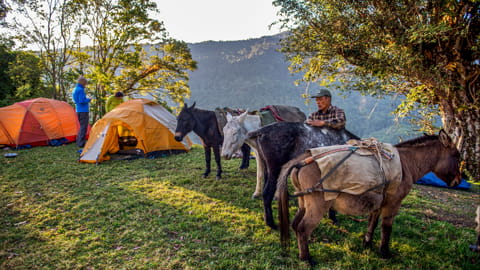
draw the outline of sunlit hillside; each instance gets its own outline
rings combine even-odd
[[[301,76],[290,74],[284,55],[278,51],[278,42],[281,36],[268,36],[263,38],[238,41],[225,41],[221,42],[209,41],[189,45],[194,59],[198,62],[198,69],[190,74],[191,98],[187,101],[188,105],[196,101],[197,107],[207,109],[214,109],[218,107],[230,107],[257,110],[267,105],[278,104],[285,104],[297,106],[307,114],[316,110],[315,102],[305,103],[313,100],[305,100],[302,96],[307,90],[309,94],[315,93],[320,87],[312,84],[307,88],[306,84],[295,85],[294,83]],[[391,112],[401,101],[393,99],[378,100],[355,92],[345,94],[338,91],[333,93],[333,104],[344,109],[347,115],[347,128],[361,137],[374,137],[392,143],[417,135],[414,128],[405,120],[398,124]]]

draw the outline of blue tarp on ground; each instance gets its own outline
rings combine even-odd
[[[433,172],[429,172],[417,181],[416,184],[429,185],[433,186],[450,188],[459,189],[470,189],[471,185],[472,184],[468,183],[464,178],[459,185],[452,187],[448,187],[447,184],[437,177]]]

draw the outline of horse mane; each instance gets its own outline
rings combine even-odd
[[[203,109],[195,108],[189,108],[188,110],[191,112],[196,112],[203,113],[207,112],[210,113],[213,111]]]
[[[423,136],[415,138],[396,144],[395,147],[404,147],[415,146],[428,143],[428,142],[435,141],[439,139],[439,136],[437,135],[426,135],[426,134]]]

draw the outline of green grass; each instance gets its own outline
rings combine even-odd
[[[307,264],[297,259],[298,250],[293,239],[289,251],[282,251],[277,232],[268,229],[262,220],[263,210],[261,201],[251,199],[255,183],[255,163],[247,171],[237,171],[240,160],[223,161],[224,175],[223,180],[215,180],[214,174],[206,179],[199,177],[203,171],[203,150],[195,147],[191,153],[155,159],[140,159],[129,161],[111,160],[98,165],[77,163],[78,154],[74,144],[58,147],[39,147],[27,150],[17,150],[18,158],[6,158],[0,156],[0,269],[293,269],[308,268]],[[479,187],[475,186],[471,191],[458,191],[419,186],[415,186],[395,220],[391,246],[395,256],[389,260],[381,259],[375,250],[362,250],[362,235],[366,229],[366,217],[339,216],[340,226],[335,226],[325,219],[314,233],[310,245],[311,253],[319,263],[317,269],[478,269],[480,257],[467,249],[475,241],[474,220],[475,205],[480,203]],[[292,214],[296,210],[295,203],[291,202]]]

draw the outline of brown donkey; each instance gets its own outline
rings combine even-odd
[[[402,171],[401,181],[394,195],[376,191],[368,191],[359,195],[354,195],[346,193],[339,193],[338,197],[334,200],[325,201],[323,191],[317,191],[309,193],[305,191],[315,186],[321,178],[322,173],[315,162],[305,165],[305,161],[312,158],[310,154],[303,154],[293,159],[283,166],[278,182],[279,200],[279,216],[281,240],[284,246],[288,244],[289,234],[289,228],[287,178],[292,171],[292,181],[296,191],[306,193],[305,195],[298,197],[299,209],[294,218],[292,225],[297,237],[300,259],[308,260],[311,264],[315,264],[309,253],[308,240],[311,234],[330,207],[332,207],[341,213],[349,215],[360,215],[369,214],[367,232],[364,238],[364,247],[371,247],[373,234],[380,216],[382,216],[380,253],[382,257],[390,257],[389,242],[394,218],[398,212],[402,201],[410,191],[414,182],[431,170],[441,179],[451,186],[458,184],[461,180],[459,165],[460,155],[452,140],[442,129],[438,135],[427,135],[394,145],[399,153]],[[348,172],[355,173],[362,178],[362,172]],[[337,170],[347,169],[340,165]],[[336,181],[333,178],[326,181]]]

